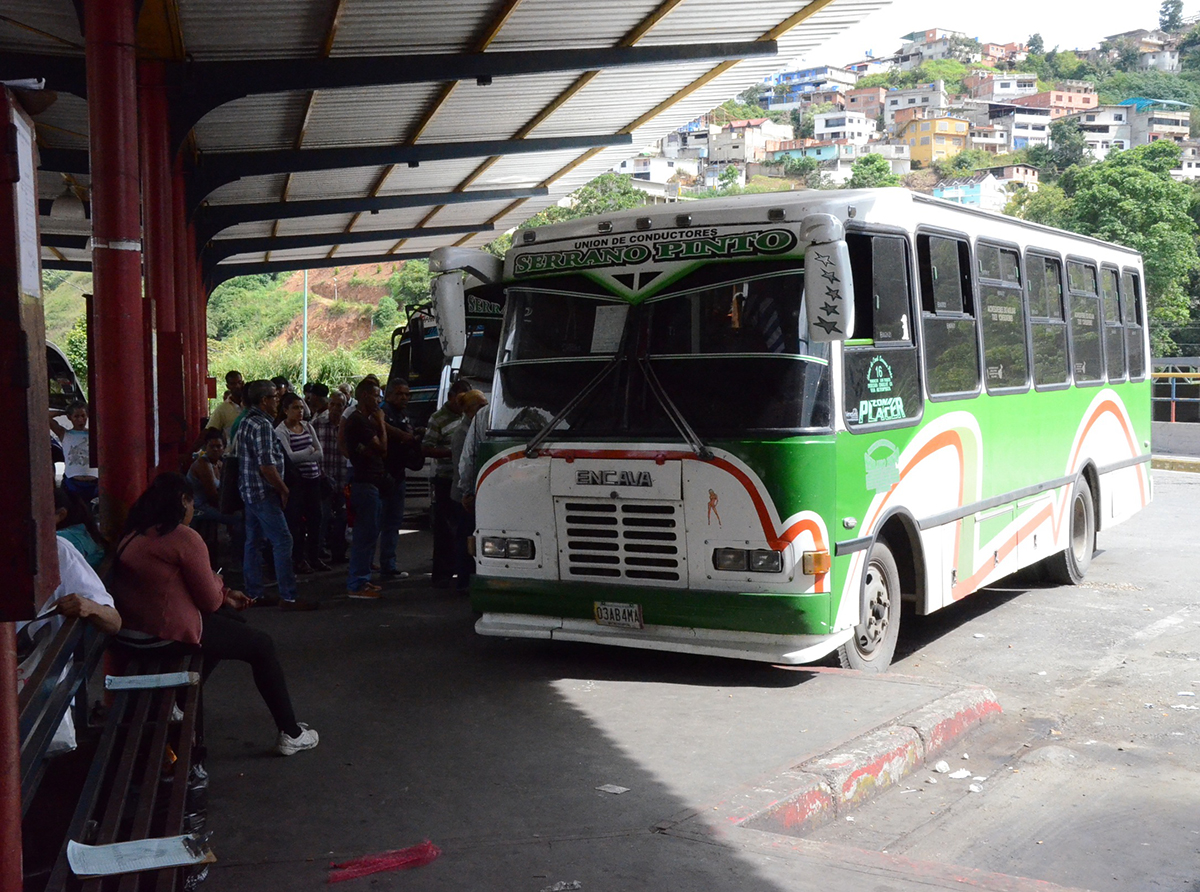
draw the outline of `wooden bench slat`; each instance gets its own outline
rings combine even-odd
[[[197,684],[188,688],[183,709],[183,719],[179,726],[179,735],[177,747],[177,759],[173,772],[173,785],[168,803],[163,836],[182,834],[186,808],[194,746],[197,737],[202,685]],[[156,871],[154,892],[174,892],[180,872],[177,868]],[[202,658],[196,654],[191,661],[190,669],[199,673],[202,669]]]
[[[88,825],[100,804],[99,797],[119,742],[122,737],[123,723],[117,719],[124,715],[131,699],[128,691],[117,692],[111,708],[108,721],[104,728],[67,831],[66,840],[82,840]],[[62,889],[71,873],[66,855],[65,840],[46,886],[47,889]]]
[[[88,623],[74,617],[66,619],[42,655],[37,666],[27,681],[18,698],[18,729],[22,740],[30,733],[42,712],[38,705],[52,694],[57,685],[58,679],[68,662],[72,660],[76,646],[83,637]]]

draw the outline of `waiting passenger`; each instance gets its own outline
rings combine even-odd
[[[71,543],[93,569],[98,568],[106,554],[105,540],[99,531],[91,514],[89,507],[62,487],[55,487],[56,535]]]
[[[159,475],[130,509],[126,534],[118,547],[113,576],[113,589],[126,622],[119,642],[130,649],[168,655],[199,651],[204,657],[203,673],[206,678],[223,658],[249,663],[256,686],[278,727],[277,750],[285,756],[317,746],[318,732],[297,721],[271,636],[246,624],[245,618],[236,613],[252,603],[244,593],[226,587],[220,575],[212,572],[202,537],[188,526],[194,511],[191,485],[183,475],[170,473]]]

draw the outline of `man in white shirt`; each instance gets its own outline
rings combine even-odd
[[[78,617],[89,622],[102,632],[109,635],[117,634],[121,627],[121,618],[115,607],[113,599],[104,587],[103,583],[82,555],[70,542],[56,536],[61,582],[49,598],[35,607],[39,616],[54,608],[58,609],[56,615],[48,619],[16,623],[17,637],[37,642],[31,653],[24,657],[18,666],[18,692],[35,670],[45,649],[62,624],[62,617]],[[66,752],[75,748],[75,734],[70,711],[67,711],[47,754]]]

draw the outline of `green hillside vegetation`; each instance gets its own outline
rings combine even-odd
[[[85,311],[85,295],[92,291],[92,277],[90,273],[47,270],[43,272],[43,302],[47,339],[61,346],[68,333]]]

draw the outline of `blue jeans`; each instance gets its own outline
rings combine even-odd
[[[262,561],[261,546],[264,541],[271,543],[276,574],[282,600],[294,601],[297,596],[297,585],[292,563],[292,539],[278,495],[272,492],[262,501],[245,503],[245,540],[243,564],[243,572],[247,595],[255,600],[263,596]]]
[[[379,537],[380,567],[382,572],[389,573],[396,571],[396,554],[399,537],[399,530],[404,521],[405,481],[402,479],[395,482],[388,493],[382,497],[381,518],[381,525]]]
[[[381,500],[379,488],[370,483],[351,482],[351,504],[355,514],[349,560],[347,587],[350,591],[361,591],[369,581],[372,561],[379,536],[381,513]]]

